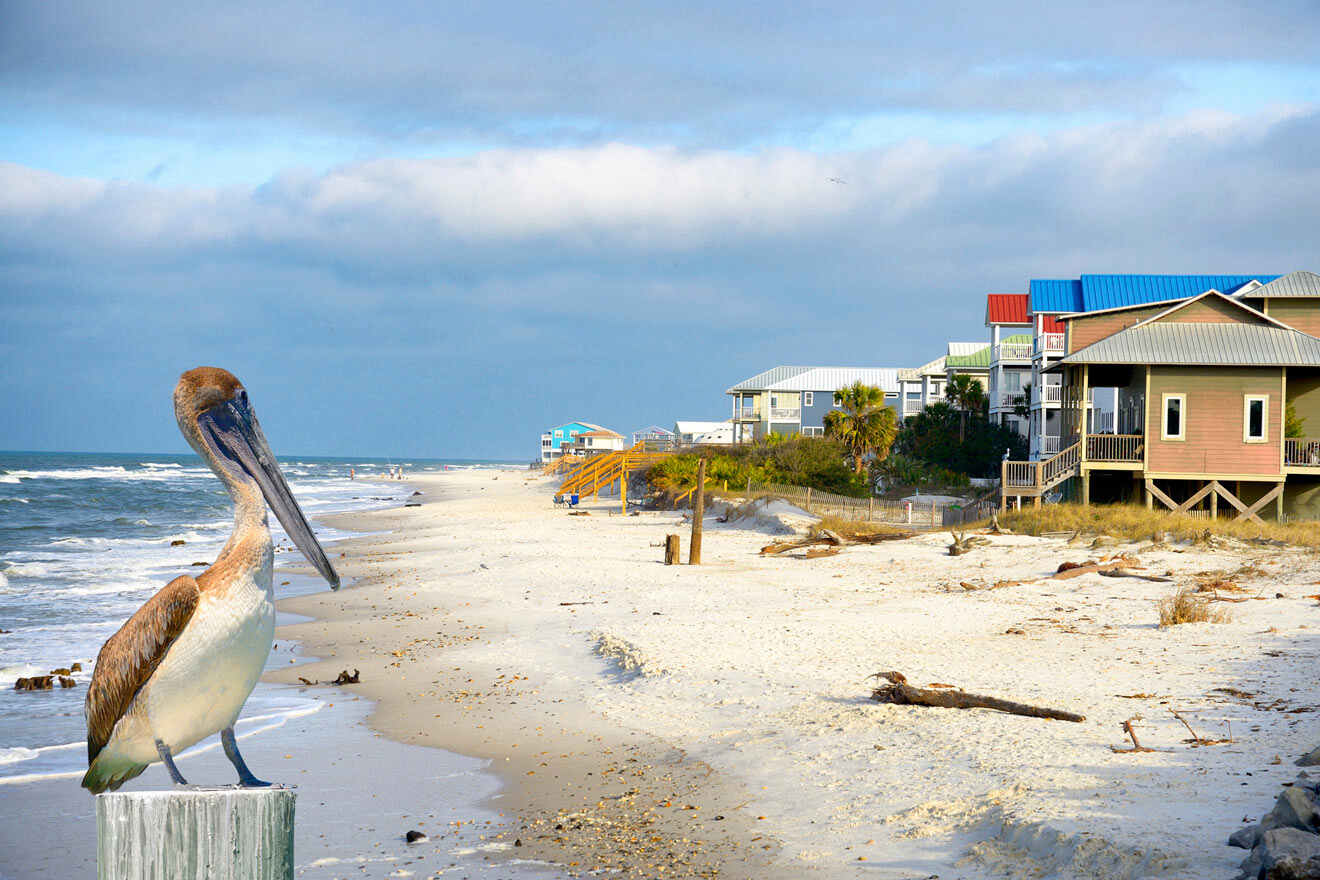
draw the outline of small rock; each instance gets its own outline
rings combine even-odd
[[[1275,597],[1277,599],[1281,599],[1286,598],[1284,594],[1280,592],[1276,592]]]
[[[186,544],[186,541],[182,539],[175,539],[170,542],[170,546],[173,547],[182,546]]]
[[[409,830],[405,835],[405,839],[408,844],[414,844],[420,842],[424,842],[429,839],[426,834],[418,830]]]
[[[52,670],[49,672],[53,675],[66,676],[70,675],[72,670],[67,667],[61,667]]]
[[[76,682],[73,678],[65,676],[59,676],[59,682],[62,688],[71,688],[76,686]]]
[[[1228,837],[1228,845],[1248,850],[1252,850],[1259,843],[1262,833],[1261,828],[1257,825],[1250,825],[1238,830]]]
[[[81,663],[77,662],[73,662],[70,667],[71,672],[75,672],[82,671],[83,668]]]
[[[1294,763],[1298,766],[1313,766],[1320,765],[1320,746],[1318,746],[1299,759]]]
[[[336,685],[355,684],[360,683],[360,675],[359,670],[355,668],[351,675],[344,669],[332,683]]]
[[[14,690],[49,690],[53,688],[54,675],[45,675],[44,676],[22,677],[17,679],[14,686]]]
[[[523,845],[520,838],[514,840],[513,846],[516,847],[522,847]]]

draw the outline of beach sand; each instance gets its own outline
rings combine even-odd
[[[628,877],[1228,877],[1246,853],[1224,846],[1227,834],[1269,809],[1281,784],[1297,776],[1292,760],[1320,742],[1315,661],[1320,649],[1320,560],[1309,551],[1257,545],[1071,546],[1061,539],[1002,536],[962,557],[947,556],[947,533],[848,549],[826,559],[760,558],[772,519],[721,524],[707,520],[702,567],[662,566],[664,535],[681,533],[686,555],[688,525],[675,511],[618,516],[616,503],[586,503],[590,516],[572,516],[551,504],[552,481],[522,472],[460,471],[415,479],[423,506],[331,517],[332,525],[376,533],[337,545],[351,589],[288,600],[281,607],[316,618],[280,631],[325,660],[295,674],[330,679],[342,668],[362,670],[358,692],[378,701],[368,723],[392,738],[487,759],[509,786],[496,802],[515,820],[500,839],[519,855],[556,862],[572,877],[607,869]],[[901,670],[913,684],[950,683],[971,691],[1085,714],[1081,724],[971,711],[880,705],[869,700],[872,672]],[[1157,628],[1155,602],[1203,571],[1227,571],[1246,591],[1226,594],[1230,622]],[[1051,580],[1057,565],[1121,551],[1137,553],[1146,573],[1172,576],[1174,584],[1089,575]],[[1132,718],[1148,753],[1124,754],[1120,722]],[[1234,740],[1195,748],[1170,710],[1181,712],[1203,737]]]

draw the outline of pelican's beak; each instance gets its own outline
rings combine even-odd
[[[257,482],[266,500],[289,536],[307,559],[327,581],[332,589],[339,589],[340,580],[294,497],[249,405],[246,392],[240,389],[233,398],[202,413],[198,418],[198,425],[203,435],[226,462],[235,465]]]

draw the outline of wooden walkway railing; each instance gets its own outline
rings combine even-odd
[[[642,441],[627,449],[590,456],[566,475],[559,489],[560,494],[598,495],[601,488],[617,480],[624,479],[631,473],[646,467],[671,454],[672,450],[656,451],[648,447],[647,441]]]
[[[1002,467],[1002,485],[1004,495],[1039,495],[1058,485],[1079,472],[1081,446],[1079,442],[1074,442],[1050,458],[1035,462],[1022,462],[1004,461]]]

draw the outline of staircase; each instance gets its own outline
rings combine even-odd
[[[1002,491],[1004,496],[1040,496],[1080,473],[1081,445],[1077,442],[1065,448],[1050,458],[1035,462],[1020,462],[1004,461],[1002,468]]]
[[[648,449],[644,440],[627,449],[589,457],[568,471],[559,489],[559,494],[598,495],[600,488],[620,479],[626,480],[631,473],[647,468],[672,453],[668,450],[658,451]]]

